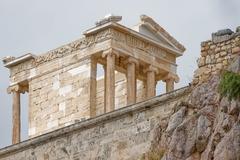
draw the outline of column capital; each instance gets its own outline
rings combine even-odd
[[[96,57],[92,55],[90,57],[91,62],[92,61],[97,62],[97,57]]]
[[[117,57],[119,57],[119,52],[113,49],[113,48],[109,48],[111,49],[104,50],[102,54],[103,59],[104,58],[108,56],[109,54],[110,56],[115,55]]]
[[[129,64],[133,63],[137,66],[135,67],[139,67],[139,62],[136,58],[132,57],[128,57],[124,62],[124,64]]]
[[[26,86],[22,86],[18,84],[14,84],[16,85],[9,86],[7,89],[7,93],[10,94],[13,92],[17,92],[22,93],[28,92],[28,87]]]
[[[179,77],[177,75],[170,73],[167,74],[167,75],[162,78],[162,80],[166,82],[166,81],[173,80],[177,83],[179,82]]]
[[[150,72],[154,72],[156,74],[160,73],[159,72],[158,68],[152,65],[149,65],[148,68],[147,67],[144,71],[144,73]]]

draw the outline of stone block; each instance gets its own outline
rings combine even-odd
[[[65,102],[63,102],[59,104],[59,111],[61,111],[65,112],[66,106]]]
[[[236,73],[240,73],[240,56],[237,56],[237,57],[233,59],[230,63],[230,64],[228,68],[228,70]]]
[[[221,49],[222,48],[218,47],[215,49],[215,53],[217,53],[221,51]]]
[[[198,67],[201,67],[205,65],[205,57],[200,57],[197,62],[198,63]]]
[[[240,47],[234,47],[236,48],[232,48],[232,54],[234,54],[239,53],[240,55]]]
[[[36,68],[34,68],[30,70],[30,74],[28,78],[32,78],[36,76]]]
[[[72,85],[69,85],[65,86],[59,89],[59,95],[62,96],[66,96],[66,94],[70,93],[72,90]]]
[[[212,41],[215,43],[219,43],[225,41],[226,41],[232,38],[232,36],[231,36],[234,32],[229,29],[224,29],[222,30],[217,31],[219,32],[213,33],[212,34]]]
[[[28,133],[29,136],[35,135],[36,133],[36,127],[31,127],[33,128],[29,128]]]
[[[221,70],[223,67],[222,63],[218,63],[217,65],[216,63],[216,69]]]
[[[222,57],[227,55],[227,52],[225,51],[221,51],[220,54]]]
[[[87,75],[91,76],[90,75],[90,66],[87,64],[83,64],[85,65],[82,65],[76,68],[74,68],[68,71],[68,73],[69,73],[73,76],[81,74],[81,76],[84,76],[80,73],[87,72]]]
[[[202,51],[201,54],[202,57],[206,57],[207,56],[207,52],[206,51]]]
[[[208,54],[206,57],[206,64],[210,64],[211,62],[211,58]]]
[[[58,126],[58,120],[54,120],[47,123],[47,129],[52,129]]]

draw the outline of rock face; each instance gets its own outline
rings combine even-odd
[[[206,82],[194,88],[186,102],[181,102],[175,106],[174,111],[167,124],[160,124],[156,126],[154,135],[152,141],[151,149],[145,158],[146,159],[154,159],[149,155],[154,154],[156,159],[169,160],[221,160],[236,160],[240,159],[240,116],[239,112],[240,108],[240,101],[236,100],[229,101],[227,97],[221,97],[218,92],[219,76],[216,75],[211,78],[209,82]],[[162,154],[155,154],[160,152]]]

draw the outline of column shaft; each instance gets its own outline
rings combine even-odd
[[[166,92],[169,92],[174,90],[174,79],[167,79],[166,82]]]
[[[20,93],[16,91],[15,91],[11,94],[13,94],[13,100],[12,117],[12,144],[15,144],[20,142],[20,136],[21,128],[20,109]]]
[[[91,60],[90,71],[90,117],[92,117],[96,116],[96,89],[97,85],[96,87],[97,83],[96,81],[97,73],[97,63],[95,59],[93,59]]]
[[[147,98],[150,98],[155,96],[156,95],[155,91],[156,93],[155,89],[156,91],[156,83],[155,76],[155,72],[151,70],[147,71]]]
[[[106,66],[103,66],[104,72],[104,113],[106,113],[106,79],[107,75]]]
[[[113,53],[109,53],[108,55],[107,53],[107,66],[106,71],[107,69],[106,76],[106,112],[109,112],[114,110],[115,106],[115,55]]]
[[[143,87],[142,96],[142,100],[146,100],[147,98],[147,81],[145,79],[143,82]]]
[[[129,105],[135,103],[136,103],[136,64],[132,62],[131,62],[127,64],[127,104]]]

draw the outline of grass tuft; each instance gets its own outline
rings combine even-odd
[[[231,100],[233,99],[235,100],[239,100],[240,98],[240,76],[239,74],[228,71],[225,71],[222,75],[221,80],[219,86],[219,90],[221,95],[224,96],[228,97],[230,101]]]

